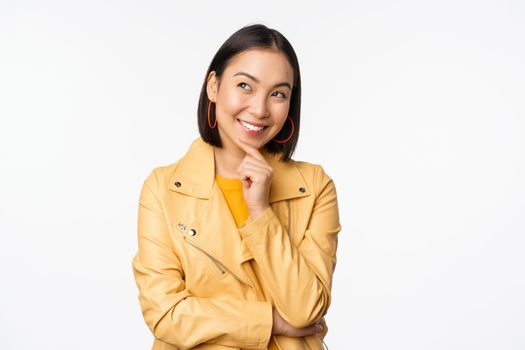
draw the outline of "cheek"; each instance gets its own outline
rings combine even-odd
[[[225,112],[230,115],[234,115],[241,111],[242,110],[244,105],[243,99],[241,97],[234,93],[229,93],[231,94],[227,94],[225,98],[221,101],[222,103],[224,112]]]
[[[287,104],[281,104],[276,106],[275,106],[273,110],[272,111],[272,115],[274,115],[277,124],[281,124],[281,125],[285,123],[288,117],[289,105]]]

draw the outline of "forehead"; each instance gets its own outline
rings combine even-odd
[[[239,53],[232,58],[225,70],[225,74],[230,77],[236,73],[241,71],[252,75],[259,79],[263,83],[266,81],[272,83],[278,81],[278,82],[285,81],[292,83],[293,79],[293,69],[284,54],[278,51],[269,49],[250,49]]]

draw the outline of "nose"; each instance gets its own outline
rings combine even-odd
[[[265,96],[261,95],[262,96],[255,96],[252,101],[251,111],[254,116],[258,118],[264,118],[269,116],[269,110]]]

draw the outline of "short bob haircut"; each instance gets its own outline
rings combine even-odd
[[[294,133],[286,143],[278,143],[271,140],[262,147],[270,153],[281,153],[281,161],[289,161],[297,145],[300,126],[301,83],[299,66],[296,54],[291,44],[281,33],[262,24],[254,24],[243,27],[231,35],[221,46],[213,58],[205,76],[200,95],[197,112],[199,133],[204,141],[221,149],[222,145],[217,127],[212,129],[208,123],[208,108],[209,100],[207,94],[207,80],[211,71],[215,71],[216,76],[220,78],[229,63],[234,56],[246,50],[258,48],[277,50],[285,55],[293,69],[293,85],[290,97],[290,105],[288,115],[292,118],[294,125]],[[291,124],[288,119],[281,130],[274,138],[284,141],[291,133]],[[211,104],[210,113],[211,119],[215,114],[215,104]]]

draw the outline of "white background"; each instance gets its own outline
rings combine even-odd
[[[293,45],[300,60],[303,88],[301,137],[294,159],[322,164],[337,186],[342,226],[326,342],[331,349],[387,350],[438,349],[525,349],[525,140],[525,4],[521,1],[303,1],[44,1],[0,1],[0,349],[149,349],[153,339],[142,319],[130,262],[136,248],[136,220],[140,187],[152,168],[179,160],[198,133],[196,119],[198,94],[212,56],[227,37],[246,24],[262,23],[283,33]]]

